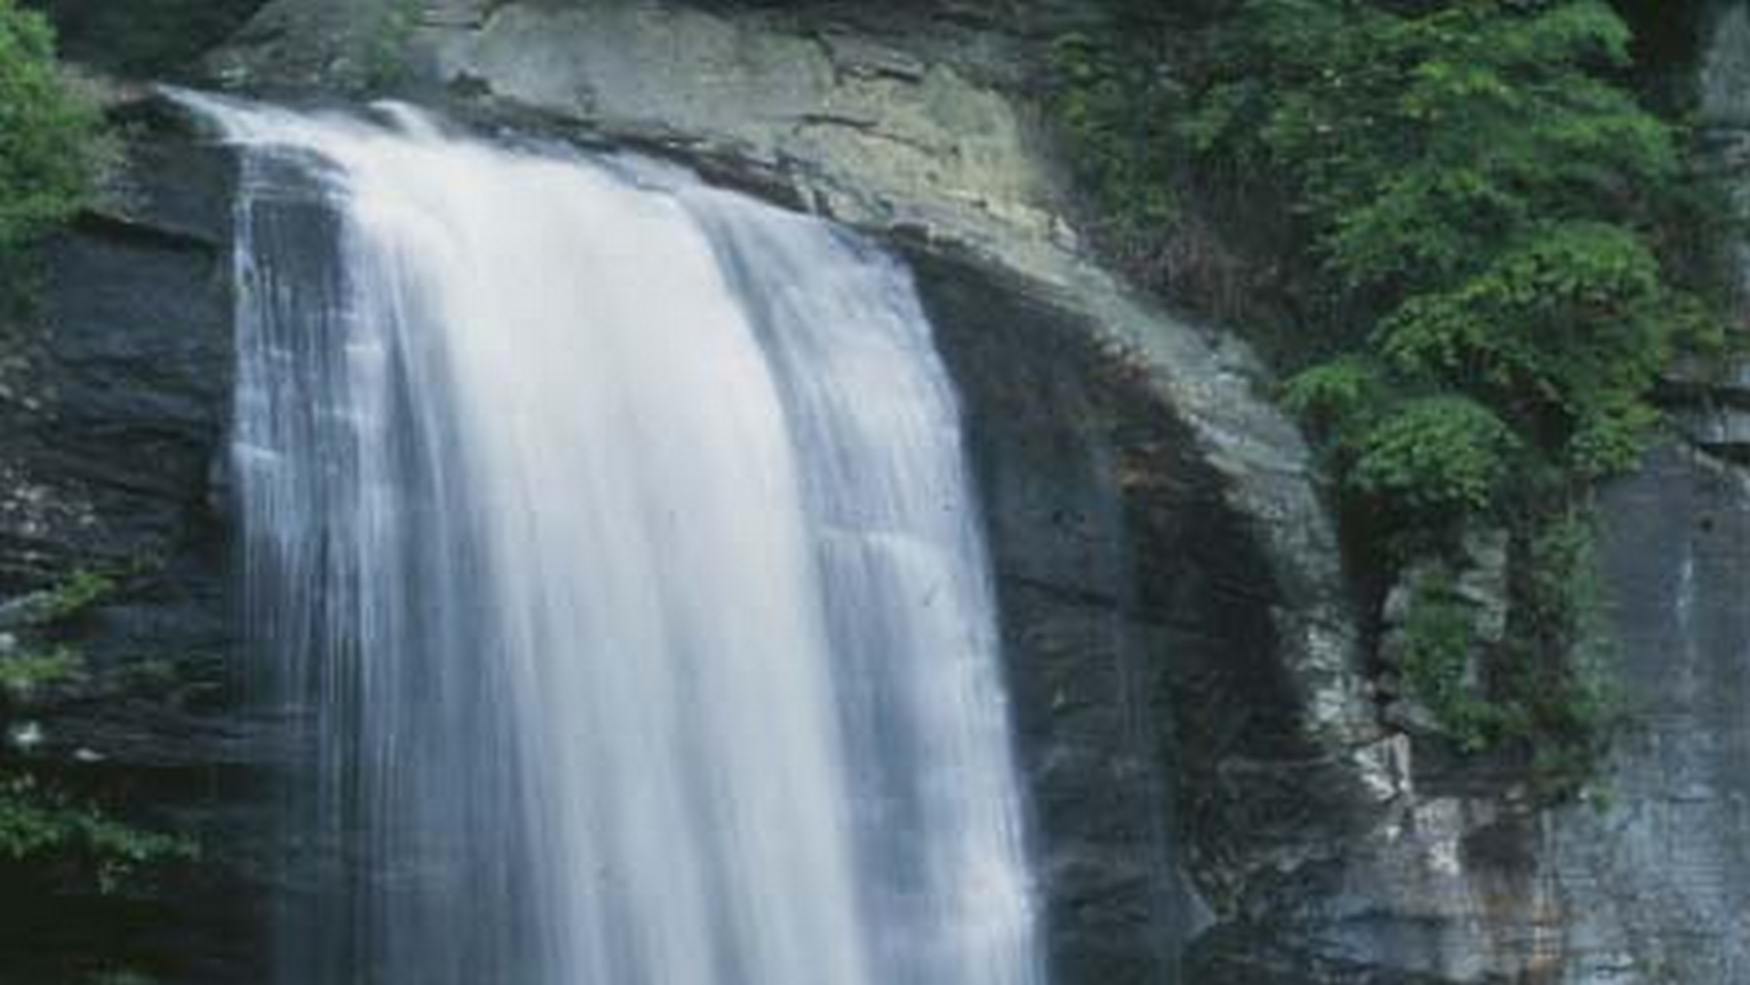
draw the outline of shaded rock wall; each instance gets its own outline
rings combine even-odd
[[[428,2],[405,28],[383,18],[387,1],[277,0],[207,64],[216,83],[321,100],[392,67],[406,93],[476,125],[676,156],[715,179],[854,224],[907,254],[963,391],[997,568],[1022,758],[1034,797],[1033,837],[1058,985],[1152,984],[1735,983],[1745,977],[1743,729],[1747,506],[1733,415],[1743,388],[1689,384],[1674,395],[1689,432],[1607,497],[1606,565],[1618,599],[1619,669],[1632,719],[1601,781],[1575,805],[1538,807],[1512,764],[1456,769],[1437,749],[1380,725],[1359,673],[1339,555],[1298,435],[1253,392],[1263,376],[1242,348],[1140,302],[1078,251],[1045,132],[1024,98],[1042,39],[1081,16],[1079,4],[899,3]],[[31,358],[29,377],[59,381],[65,400],[11,405],[0,471],[19,493],[4,520],[5,593],[32,588],[86,553],[162,555],[170,574],[92,618],[94,654],[183,648],[234,660],[210,465],[227,391],[223,165],[164,134],[138,149],[143,198],[91,218],[56,246],[49,308],[73,329]],[[125,775],[206,778],[146,790],[159,812],[207,827],[223,861],[212,881],[250,902],[227,911],[156,909],[156,927],[190,927],[186,950],[222,959],[189,979],[237,983],[241,916],[264,901],[249,786],[269,757],[227,697],[207,707],[119,717],[108,699],[48,723],[62,757],[90,745]],[[1750,30],[1727,19],[1708,78],[1736,79]],[[1714,117],[1729,150],[1733,114]]]
[[[1023,93],[1040,66],[1040,44],[1086,11],[1082,4],[908,3],[873,9],[857,3],[691,4],[638,0],[491,3],[449,0],[424,6],[400,53],[408,72],[402,91],[492,128],[508,121],[565,136],[679,156],[708,175],[905,243],[913,255],[934,255],[985,271],[1058,311],[1085,345],[1133,368],[1137,381],[1184,425],[1184,437],[1224,482],[1223,497],[1254,523],[1283,603],[1274,610],[1295,687],[1310,711],[1307,730],[1340,741],[1365,741],[1372,729],[1349,665],[1352,643],[1334,536],[1317,496],[1299,434],[1253,390],[1263,374],[1233,341],[1145,306],[1078,251],[1045,132]],[[361,25],[371,23],[373,4],[318,0],[275,0],[230,46],[207,59],[215,81],[258,91],[307,94],[343,85]]]
[[[1750,974],[1745,952],[1750,819],[1750,721],[1743,712],[1750,693],[1750,473],[1681,439],[1654,449],[1639,472],[1608,489],[1602,503],[1602,571],[1612,603],[1608,618],[1615,640],[1601,667],[1620,695],[1625,719],[1598,774],[1572,803],[1540,805],[1517,763],[1456,764],[1404,736],[1401,785],[1364,824],[1342,834],[1340,847],[1283,878],[1259,880],[1262,919],[1221,927],[1193,944],[1194,981],[1268,985],[1483,982],[1589,985],[1608,983],[1734,985]]]
[[[115,176],[104,207],[90,211],[39,251],[34,297],[17,307],[0,344],[0,601],[53,586],[78,570],[109,573],[117,590],[65,624],[46,628],[7,627],[14,647],[66,645],[79,655],[84,679],[0,702],[9,738],[0,752],[0,771],[27,771],[142,827],[188,833],[199,842],[205,858],[153,882],[111,893],[72,879],[44,886],[8,880],[0,896],[0,976],[9,982],[79,982],[89,974],[127,970],[200,982],[258,981],[251,963],[258,948],[252,911],[266,900],[246,879],[269,816],[256,777],[264,733],[238,714],[242,695],[225,531],[215,510],[213,479],[230,400],[231,344],[228,165],[222,156],[148,118],[138,118],[128,166]]]
[[[1730,985],[1749,979],[1745,841],[1750,834],[1750,743],[1745,709],[1750,690],[1750,456],[1744,421],[1750,398],[1742,366],[1691,365],[1674,374],[1663,394],[1672,427],[1638,472],[1608,487],[1601,502],[1601,563],[1612,646],[1598,669],[1620,695],[1624,721],[1602,766],[1575,802],[1544,806],[1532,795],[1522,763],[1463,763],[1433,743],[1400,736],[1402,783],[1367,823],[1349,832],[1341,850],[1280,883],[1263,920],[1218,929],[1194,945],[1195,981],[1247,983],[1370,982],[1519,982],[1573,985],[1694,983]],[[1702,121],[1716,168],[1738,189],[1750,188],[1745,136],[1750,125],[1750,7],[1723,3],[1717,6],[1700,74]]]
[[[1512,763],[1457,766],[1438,748],[1380,725],[1359,673],[1338,551],[1297,435],[1252,391],[1262,375],[1243,349],[1140,302],[1078,252],[1046,134],[1025,98],[1042,41],[1083,15],[1083,4],[899,3],[426,2],[406,25],[385,18],[388,1],[276,0],[207,65],[217,83],[323,101],[391,68],[408,94],[480,126],[644,150],[685,160],[713,179],[852,223],[907,254],[962,390],[992,540],[1049,942],[1059,985],[1178,982],[1235,985],[1738,982],[1746,978],[1746,682],[1750,677],[1750,482],[1744,474],[1744,386],[1706,372],[1672,383],[1677,438],[1606,496],[1605,570],[1615,593],[1619,676],[1631,720],[1599,781],[1572,805],[1539,807]],[[144,558],[122,594],[71,629],[100,673],[33,712],[49,737],[30,763],[201,834],[213,862],[168,891],[128,901],[0,899],[0,920],[36,929],[32,973],[59,982],[123,958],[187,982],[259,982],[261,914],[271,897],[265,779],[274,758],[271,725],[243,716],[217,450],[229,391],[228,165],[148,114],[127,194],[52,244],[40,331],[15,330],[0,361],[0,596],[36,589],[72,567]],[[1742,166],[1750,13],[1728,6],[1703,75],[1722,168]],[[125,684],[128,665],[167,661],[179,668],[169,689],[143,694]]]
[[[1607,496],[1606,570],[1617,596],[1618,673],[1632,719],[1600,780],[1573,805],[1539,807],[1512,763],[1456,767],[1442,750],[1381,725],[1360,675],[1339,554],[1298,435],[1253,391],[1263,375],[1242,348],[1140,302],[1078,251],[1046,134],[1024,96],[1044,38],[1082,16],[1082,4],[916,3],[661,3],[654,0],[429,1],[405,25],[385,18],[389,0],[277,0],[206,64],[216,83],[322,101],[392,67],[406,93],[479,126],[666,154],[722,182],[852,223],[907,254],[963,392],[997,569],[1017,727],[1033,800],[1033,838],[1057,985],[1178,982],[1235,985],[1737,982],[1745,978],[1745,721],[1750,494],[1741,468],[1743,387],[1709,377],[1672,386],[1682,436]],[[131,787],[146,817],[193,825],[216,854],[174,907],[157,898],[90,927],[136,927],[120,945],[77,930],[46,951],[76,972],[119,947],[189,982],[261,981],[249,964],[271,889],[260,860],[272,851],[260,786],[273,759],[270,725],[241,716],[219,474],[213,469],[229,388],[227,165],[161,125],[135,148],[133,192],[51,245],[44,333],[19,340],[0,363],[0,595],[22,593],[89,559],[151,558],[123,596],[77,627],[95,663],[119,667],[165,652],[196,654],[180,697],[88,689],[41,711],[50,742],[33,756],[93,787]],[[1750,27],[1743,11],[1724,18],[1705,76],[1724,166],[1735,166]],[[80,749],[107,764],[81,774]]]
[[[1552,818],[1545,857],[1570,906],[1569,940],[1586,954],[1586,981],[1731,983],[1750,977],[1750,718],[1750,483],[1750,473],[1680,441],[1654,451],[1639,474],[1613,488],[1606,499],[1606,573],[1614,595],[1620,678],[1630,720],[1601,786],[1607,807],[1591,812],[1569,811]]]
[[[1332,529],[1319,503],[1300,436],[1252,390],[1262,375],[1244,349],[1141,303],[1078,252],[1047,141],[1024,94],[1044,41],[1087,11],[1084,4],[699,4],[590,0],[570,3],[428,3],[403,41],[401,90],[488,130],[504,127],[678,157],[714,179],[853,224],[906,252],[963,391],[996,557],[1023,762],[1033,789],[1035,842],[1055,969],[1062,983],[1175,982],[1179,942],[1207,924],[1225,924],[1251,904],[1257,873],[1298,866],[1312,843],[1351,823],[1351,800],[1371,809],[1370,783],[1389,760],[1353,669],[1354,642]],[[301,99],[346,88],[369,71],[366,39],[385,23],[374,5],[280,0],[208,62],[219,83]]]
[[[1293,432],[1246,394],[1248,358],[1143,307],[1070,253],[1055,257],[1062,279],[1047,279],[965,240],[953,226],[874,228],[909,257],[962,386],[992,534],[1054,966],[1060,982],[1174,982],[1181,940],[1240,905],[1248,866],[1262,865],[1321,793],[1352,786],[1350,764],[1319,744],[1351,723],[1307,713],[1309,685],[1345,656],[1339,582]],[[119,905],[73,893],[50,908],[0,892],[0,907],[45,926],[27,950],[45,983],[128,966],[180,982],[262,981],[268,909],[283,888],[273,871],[272,774],[280,755],[273,723],[246,714],[246,667],[232,590],[222,441],[230,391],[230,163],[149,102],[127,110],[141,129],[113,198],[48,247],[48,279],[28,374],[39,387],[15,409],[22,426],[4,461],[20,471],[21,512],[1,560],[16,567],[5,593],[27,592],[76,567],[127,567],[123,591],[70,632],[101,673],[30,712],[48,736],[29,763],[110,798],[145,823],[194,832],[207,853],[200,866]],[[697,160],[724,180],[770,186],[768,163],[713,151]],[[1140,341],[1150,341],[1205,374],[1163,380]],[[1293,661],[1309,652],[1328,662],[1311,670]],[[1182,386],[1198,417],[1173,402]]]
[[[57,50],[63,58],[111,72],[179,76],[191,70],[202,53],[231,34],[261,7],[265,0],[130,0],[126,4],[101,0],[22,0],[22,7],[38,9],[51,19],[57,33]]]

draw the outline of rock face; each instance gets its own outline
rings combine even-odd
[[[41,250],[39,294],[8,318],[0,356],[0,601],[67,581],[73,572],[104,572],[115,585],[89,609],[41,627],[29,604],[8,606],[20,618],[6,630],[13,653],[51,644],[76,654],[82,678],[30,695],[10,692],[0,698],[0,719],[12,738],[0,753],[0,771],[27,771],[142,827],[180,830],[196,838],[206,855],[201,864],[151,885],[110,893],[77,884],[57,886],[54,906],[10,880],[0,898],[0,964],[8,981],[82,982],[89,973],[127,971],[208,981],[253,981],[254,905],[263,895],[242,890],[246,857],[269,818],[253,779],[264,748],[242,715],[227,549],[212,479],[230,402],[231,350],[228,166],[223,156],[144,116],[130,121],[137,138],[104,206],[85,215]]]
[[[932,254],[912,257],[942,345],[960,380],[991,533],[1021,751],[1036,812],[1035,839],[1055,982],[1176,982],[1179,946],[1213,918],[1206,892],[1225,913],[1235,902],[1237,867],[1252,863],[1325,783],[1346,790],[1354,782],[1303,729],[1307,717],[1293,669],[1281,662],[1293,624],[1254,519],[1234,509],[1230,485],[1134,366],[1089,344],[1088,326],[1023,287]]]
[[[1063,985],[1177,981],[1181,942],[1210,922],[1224,923],[1250,903],[1255,875],[1336,850],[1334,836],[1391,758],[1362,696],[1336,546],[1297,433],[1252,390],[1261,373],[1241,348],[1143,305],[1081,255],[1064,215],[1056,172],[1023,93],[1043,39],[1074,20],[1083,4],[1036,5],[1004,22],[1002,4],[686,4],[609,0],[567,3],[432,3],[398,28],[397,87],[488,128],[505,125],[680,158],[714,179],[853,224],[907,254],[964,395],[996,560],[1023,761],[1033,793],[1035,843],[1054,973]],[[255,91],[305,93],[343,88],[371,73],[369,34],[391,24],[394,10],[365,3],[275,2],[208,64],[217,79]]]
[[[1402,787],[1348,836],[1344,849],[1282,884],[1262,921],[1218,929],[1192,946],[1201,969],[1191,980],[1228,983],[1387,982],[1526,982],[1571,985],[1741,982],[1748,974],[1745,834],[1750,833],[1745,704],[1750,690],[1750,479],[1741,416],[1750,403],[1742,367],[1684,367],[1666,386],[1672,433],[1635,474],[1611,486],[1603,496],[1601,562],[1614,646],[1598,667],[1621,697],[1624,722],[1594,782],[1571,804],[1539,807],[1522,786],[1523,772],[1509,765],[1458,767],[1419,740],[1402,746],[1416,755]],[[1722,170],[1741,175],[1750,96],[1750,14],[1740,5],[1722,5],[1702,69],[1703,115]]]
[[[1344,847],[1270,889],[1264,921],[1218,929],[1192,947],[1202,970],[1189,981],[1252,983],[1367,983],[1524,982],[1575,985],[1740,982],[1750,968],[1745,951],[1747,894],[1745,702],[1750,672],[1750,473],[1684,441],[1654,450],[1640,472],[1609,489],[1603,503],[1602,570],[1610,592],[1615,645],[1603,668],[1616,683],[1626,720],[1597,778],[1574,803],[1541,808],[1527,796],[1518,770],[1447,769],[1425,755],[1367,825],[1348,831]]]
[[[1744,387],[1712,376],[1673,383],[1674,416],[1688,430],[1606,498],[1605,571],[1616,599],[1617,663],[1631,721],[1600,780],[1577,804],[1538,807],[1513,768],[1454,764],[1437,740],[1389,726],[1366,686],[1335,538],[1299,437],[1255,391],[1263,375],[1241,347],[1142,303],[1080,253],[1048,142],[1025,96],[1045,40],[1085,16],[1083,3],[574,0],[275,0],[205,65],[215,84],[302,100],[384,84],[478,126],[676,157],[716,180],[853,224],[907,255],[962,391],[997,571],[1020,751],[1033,796],[1032,836],[1056,985],[1434,985],[1463,982],[1736,984],[1750,976],[1747,851],[1750,735],[1737,709],[1750,695],[1750,481],[1742,467]],[[76,629],[103,668],[187,653],[194,697],[73,694],[40,715],[49,743],[32,755],[73,776],[82,748],[100,754],[113,777],[141,777],[144,817],[194,825],[215,853],[181,908],[144,900],[146,932],[126,946],[173,981],[259,982],[265,815],[253,813],[273,749],[240,708],[218,449],[229,389],[227,164],[153,116],[134,152],[134,196],[88,217],[51,247],[44,333],[7,347],[0,368],[0,595],[15,596],[92,560],[147,558],[146,571]],[[1735,148],[1750,18],[1725,16],[1708,73],[1722,148]],[[40,975],[59,982],[93,967],[71,960]],[[111,953],[76,935],[57,954]]]
[[[1612,490],[1606,504],[1609,532],[1606,562],[1616,604],[1621,678],[1632,718],[1607,775],[1610,808],[1596,812],[1569,811],[1551,824],[1548,868],[1563,886],[1574,918],[1568,937],[1586,951],[1587,981],[1737,982],[1750,972],[1750,757],[1750,721],[1743,712],[1750,693],[1750,472],[1679,442],[1653,453],[1641,473]]]
[[[689,4],[636,0],[518,3],[453,0],[423,5],[404,33],[398,53],[405,91],[477,120],[524,122],[568,137],[680,156],[711,177],[845,222],[901,245],[908,253],[983,276],[997,291],[1015,295],[1135,383],[1184,426],[1184,439],[1225,483],[1223,495],[1255,525],[1283,599],[1280,631],[1296,656],[1287,663],[1309,707],[1308,732],[1360,742],[1372,736],[1350,667],[1350,631],[1332,529],[1315,495],[1299,434],[1253,390],[1263,374],[1234,342],[1147,308],[1078,252],[1048,144],[1023,94],[1044,40],[1085,16],[1086,4],[907,3],[872,11],[867,4]],[[345,85],[357,44],[350,32],[376,21],[373,4],[319,0],[278,0],[208,63],[216,80],[274,93]]]

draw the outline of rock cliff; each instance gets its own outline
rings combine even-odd
[[[877,12],[862,4],[756,5],[619,2],[428,5],[408,23],[365,4],[273,3],[207,66],[219,81],[249,91],[308,96],[391,75],[394,89],[487,129],[506,128],[678,158],[713,179],[862,228],[909,256],[964,395],[996,556],[1022,749],[1036,808],[1035,837],[1054,967],[1061,982],[1173,981],[1183,940],[1245,907],[1254,872],[1288,864],[1346,816],[1391,760],[1362,693],[1336,544],[1301,439],[1257,391],[1263,375],[1240,345],[1143,303],[1084,256],[1067,220],[1066,194],[1027,91],[1049,37],[1084,15],[1085,5],[901,4]],[[393,26],[397,34],[392,73],[371,38]]]
[[[1240,344],[1135,296],[1085,253],[1072,230],[1070,197],[1029,93],[1048,38],[1086,16],[1081,3],[659,2],[655,0],[274,0],[200,68],[210,86],[324,104],[384,85],[481,130],[679,159],[713,180],[854,225],[908,256],[963,394],[992,543],[1055,982],[1255,985],[1740,982],[1747,974],[1749,733],[1738,707],[1750,694],[1750,489],[1741,416],[1750,411],[1745,385],[1708,376],[1672,382],[1676,435],[1606,497],[1605,567],[1618,643],[1613,662],[1630,718],[1600,777],[1573,804],[1541,805],[1511,765],[1467,766],[1385,723],[1371,696],[1335,535],[1303,442],[1266,400],[1267,377]],[[188,680],[167,695],[75,691],[39,714],[49,743],[29,753],[63,770],[107,770],[159,819],[193,826],[214,849],[186,901],[140,900],[139,936],[117,943],[70,937],[62,952],[136,954],[171,981],[254,982],[271,838],[256,810],[274,759],[271,723],[245,715],[227,548],[222,440],[229,388],[229,161],[146,100],[123,195],[50,245],[40,328],[0,370],[0,593],[19,594],[94,559],[150,559],[118,599],[93,611],[78,633],[99,666],[188,657]],[[1723,17],[1705,73],[1723,160],[1736,160],[1750,19]],[[6,389],[10,365],[35,389]]]
[[[224,156],[149,114],[130,117],[129,166],[115,177],[103,206],[89,211],[40,250],[34,294],[7,319],[0,351],[0,605],[0,651],[54,645],[78,661],[75,678],[35,691],[0,694],[0,724],[7,730],[0,766],[25,770],[145,827],[184,831],[206,851],[202,865],[170,874],[164,882],[108,891],[73,880],[45,887],[9,881],[0,898],[0,965],[8,982],[65,982],[122,968],[192,974],[199,980],[247,980],[264,892],[246,885],[268,838],[261,765],[270,755],[272,731],[238,712],[245,683],[232,604],[219,452],[229,413],[231,345],[228,166]],[[33,601],[78,572],[101,573],[112,586],[88,608],[51,627],[35,626]]]

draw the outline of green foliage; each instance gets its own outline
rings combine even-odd
[[[1527,733],[1539,737],[1533,767],[1542,784],[1553,792],[1567,792],[1589,777],[1591,766],[1604,750],[1604,737],[1620,714],[1624,698],[1611,671],[1615,653],[1605,622],[1608,609],[1595,558],[1595,519],[1587,508],[1572,508],[1533,526],[1525,539],[1517,595],[1519,602],[1510,639],[1510,689]]]
[[[0,0],[0,254],[74,212],[86,194],[99,143],[100,117],[95,107],[65,84],[55,63],[53,34],[41,16],[18,8],[12,0]]]
[[[1461,748],[1474,754],[1516,741],[1529,744],[1531,780],[1542,795],[1556,797],[1572,793],[1588,778],[1620,713],[1622,697],[1611,669],[1614,653],[1604,622],[1606,607],[1596,567],[1594,521],[1587,509],[1572,509],[1553,516],[1534,517],[1517,533],[1511,594],[1515,601],[1504,637],[1495,643],[1479,643],[1477,636],[1478,605],[1463,595],[1448,568],[1437,565],[1415,579],[1402,625],[1401,668],[1411,690]]]
[[[15,697],[25,697],[40,689],[60,684],[79,682],[86,676],[83,657],[71,647],[59,646],[45,652],[28,652],[0,657],[0,690]]]
[[[1601,475],[1629,467],[1638,455],[1640,437],[1657,418],[1645,398],[1670,355],[1673,301],[1661,282],[1658,264],[1641,240],[1620,226],[1591,222],[1553,225],[1503,249],[1488,266],[1448,288],[1412,295],[1382,320],[1373,341],[1390,367],[1402,378],[1430,380],[1469,394],[1512,416],[1521,433],[1538,436],[1551,461],[1583,475]]]
[[[1348,477],[1356,490],[1402,503],[1421,513],[1449,510],[1481,509],[1487,506],[1507,468],[1507,453],[1517,445],[1508,427],[1486,406],[1462,396],[1444,395],[1403,401],[1358,436]]]
[[[1179,166],[1171,114],[1133,112],[1139,102],[1168,104],[1180,94],[1171,77],[1157,71],[1151,59],[1144,57],[1112,58],[1103,39],[1080,31],[1058,38],[1052,53],[1053,70],[1060,83],[1054,90],[1054,116],[1077,146],[1073,161],[1081,183],[1096,199],[1094,212],[1103,222],[1102,233],[1111,248],[1132,253],[1148,251],[1152,239],[1181,219],[1183,213],[1175,187],[1160,176]]]
[[[1316,246],[1349,287],[1387,286],[1410,291],[1473,272],[1530,224],[1604,214],[1614,221],[1643,212],[1640,189],[1670,183],[1680,161],[1668,126],[1637,108],[1631,96],[1595,73],[1626,62],[1627,30],[1607,6],[1594,0],[1547,0],[1533,3],[1455,2],[1419,6],[1413,15],[1362,0],[1249,0],[1228,39],[1229,58],[1210,86],[1192,128],[1201,148],[1291,169],[1294,196]]]
[[[1671,285],[1654,251],[1655,228],[1670,205],[1661,198],[1681,178],[1681,156],[1671,127],[1644,111],[1604,73],[1626,65],[1629,32],[1608,6],[1596,0],[1452,2],[1403,10],[1364,0],[1248,0],[1226,37],[1225,60],[1208,84],[1185,131],[1204,155],[1251,162],[1284,177],[1309,253],[1321,263],[1323,289],[1348,316],[1348,349],[1376,360],[1372,399],[1320,404],[1314,421],[1333,442],[1350,488],[1393,501],[1411,518],[1457,506],[1483,510],[1527,478],[1604,475],[1631,465],[1656,415],[1646,397],[1676,338],[1705,306]],[[1530,459],[1528,468],[1506,469],[1499,455],[1503,425]],[[1420,437],[1439,445],[1417,453],[1411,446]],[[1448,452],[1460,460],[1445,467],[1434,461]],[[1300,390],[1330,378],[1314,374]]]
[[[1129,221],[1148,227],[1183,222],[1188,189],[1226,188],[1255,201],[1276,235],[1251,263],[1282,270],[1299,344],[1271,346],[1291,374],[1282,399],[1312,430],[1365,530],[1356,533],[1369,555],[1401,563],[1469,524],[1511,525],[1523,546],[1515,560],[1536,570],[1516,586],[1515,612],[1538,625],[1521,633],[1520,672],[1498,675],[1495,697],[1503,733],[1522,732],[1555,751],[1602,720],[1582,679],[1583,609],[1596,603],[1542,582],[1574,583],[1586,552],[1550,546],[1594,480],[1633,466],[1659,417],[1649,398],[1659,374],[1679,347],[1707,351],[1724,340],[1721,199],[1688,171],[1686,133],[1642,108],[1628,88],[1632,40],[1628,27],[1603,0],[1233,0],[1190,31],[1130,4],[1109,4],[1110,33],[1060,45],[1056,106],[1081,176],[1102,208],[1123,210],[1146,184],[1179,190],[1177,210],[1137,209]],[[1430,601],[1423,628],[1438,636],[1442,609]],[[1168,56],[1173,30],[1191,37]]]
[[[57,886],[85,886],[104,894],[128,892],[134,881],[165,865],[194,860],[198,847],[186,838],[141,829],[113,818],[98,806],[40,781],[35,775],[13,771],[0,773],[0,879],[22,876]],[[69,621],[110,597],[119,589],[111,577],[79,568],[50,589],[30,596],[20,638],[12,637],[0,659],[0,731],[7,731],[20,713],[38,703],[90,696],[91,675],[80,652],[69,642],[57,642],[73,628]],[[139,664],[141,680],[157,680],[175,671],[167,661],[146,661]],[[95,684],[104,689],[134,684],[132,668],[101,676]]]
[[[71,866],[98,891],[106,895],[123,891],[150,867],[194,860],[199,856],[198,846],[186,838],[146,831],[117,821],[91,805],[78,803],[62,793],[46,787],[27,774],[0,778],[0,862]]]
[[[71,619],[114,594],[117,588],[115,581],[107,575],[84,569],[79,569],[70,574],[67,578],[52,588],[43,610],[44,622],[59,622]]]
[[[73,571],[64,579],[47,589],[25,597],[21,602],[26,608],[20,618],[24,625],[35,628],[50,627],[71,621],[111,596],[117,591],[117,583],[111,576],[85,569]]]
[[[1471,679],[1475,638],[1473,608],[1457,594],[1451,574],[1442,570],[1426,575],[1413,585],[1411,600],[1403,625],[1404,644],[1403,673],[1412,691],[1464,749],[1475,752],[1490,747],[1508,724],[1502,709],[1482,698],[1481,683]]]
[[[1284,388],[1283,404],[1296,413],[1332,428],[1336,422],[1357,420],[1363,417],[1366,410],[1381,403],[1383,399],[1381,370],[1375,361],[1362,355],[1349,354],[1313,366],[1292,378]]]
[[[363,86],[368,90],[377,91],[393,88],[406,79],[409,71],[408,56],[414,32],[417,27],[421,8],[420,0],[383,0],[362,39]]]

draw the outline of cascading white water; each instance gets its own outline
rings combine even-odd
[[[183,95],[243,149],[238,238],[240,351],[235,444],[255,627],[277,659],[279,693],[310,731],[314,770],[288,807],[295,888],[282,921],[285,985],[1036,985],[1042,980],[984,551],[965,473],[956,402],[905,270],[848,234],[666,173],[449,138],[405,109],[387,127]]]

